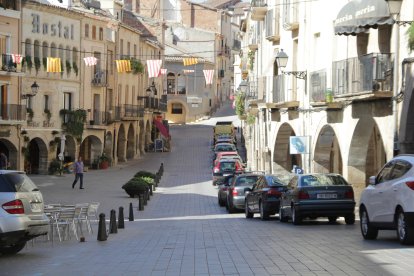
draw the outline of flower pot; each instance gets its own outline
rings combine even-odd
[[[109,166],[109,162],[107,161],[101,161],[99,165],[99,168],[102,169],[107,169]]]

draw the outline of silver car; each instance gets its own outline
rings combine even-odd
[[[42,194],[36,186],[24,172],[3,170],[0,170],[0,254],[14,254],[23,249],[27,241],[41,235],[47,235],[49,228],[49,220],[44,212],[44,206]]]
[[[259,178],[261,174],[259,173],[245,173],[239,175],[233,179],[231,184],[227,191],[227,196],[226,207],[229,213],[233,213],[239,210],[244,210],[245,206],[245,192],[252,189],[253,186]]]

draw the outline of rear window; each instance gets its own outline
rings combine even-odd
[[[287,185],[287,181],[279,178],[280,177],[274,176],[265,177],[267,178],[268,185],[271,186],[283,186]]]
[[[302,187],[311,186],[338,186],[349,185],[343,177],[338,175],[309,175],[301,178],[301,185]]]
[[[235,162],[221,162],[220,165],[220,169],[223,171],[234,171],[235,167]]]
[[[258,176],[242,176],[237,179],[235,186],[249,186],[255,184],[258,178]]]
[[[24,174],[15,173],[12,173],[8,174],[4,174],[0,175],[0,192],[30,192],[36,190],[38,190],[35,184]]]
[[[230,145],[217,145],[216,147],[216,151],[234,151],[237,149],[234,146]]]

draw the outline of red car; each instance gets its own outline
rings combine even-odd
[[[242,173],[244,170],[243,166],[239,160],[235,159],[224,159],[220,161],[219,161],[213,169],[213,185],[217,185],[218,182],[222,181],[222,180],[225,176],[232,175],[238,173]]]

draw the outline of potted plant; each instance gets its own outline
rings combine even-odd
[[[153,173],[147,171],[141,170],[142,171],[138,171],[134,176],[135,177],[145,177],[155,179],[156,175]]]
[[[134,177],[121,187],[123,188],[128,195],[132,198],[137,195],[137,196],[145,194],[149,189],[148,182],[145,177]]]
[[[101,153],[103,154],[99,157],[99,168],[102,169],[107,169],[109,166],[111,160],[110,159],[105,153]]]

